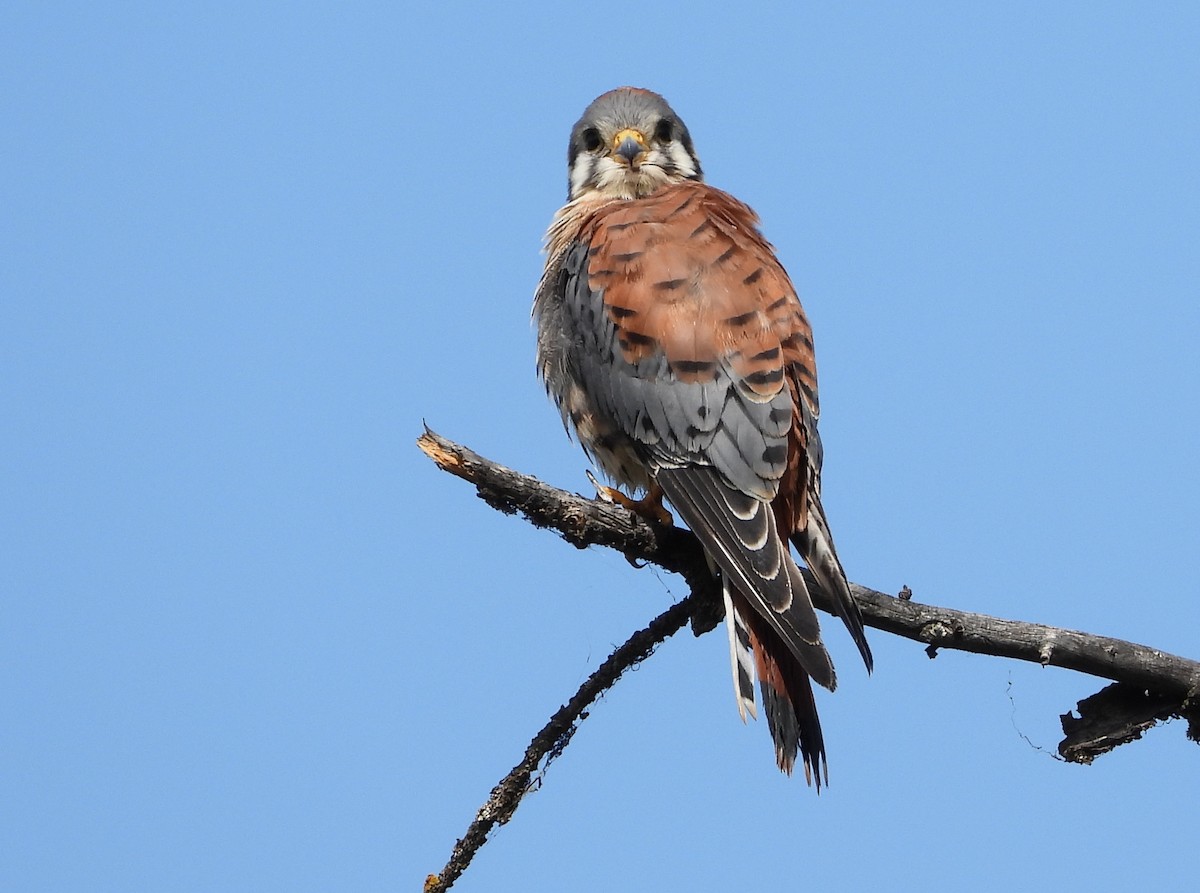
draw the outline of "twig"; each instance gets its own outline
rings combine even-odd
[[[439,893],[448,889],[467,867],[493,827],[509,821],[523,797],[532,787],[531,778],[538,765],[545,759],[543,770],[563,751],[585,716],[586,709],[621,677],[624,672],[647,658],[661,642],[675,633],[687,622],[692,610],[691,596],[671,607],[617,648],[585,682],[567,704],[559,709],[530,743],[523,758],[495,787],[463,837],[457,841],[447,864],[439,874],[429,876],[425,883],[425,893]]]

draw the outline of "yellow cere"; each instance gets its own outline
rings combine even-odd
[[[646,147],[646,141],[645,137],[639,130],[628,128],[620,131],[615,135],[612,141],[612,149],[615,151],[626,138],[633,138],[644,150]]]

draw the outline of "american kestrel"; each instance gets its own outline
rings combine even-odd
[[[636,502],[609,489],[608,495],[652,517],[662,513],[663,495],[698,537],[722,586],[737,706],[742,717],[757,716],[753,680],[758,679],[778,766],[790,775],[799,751],[809,783],[828,780],[823,740],[810,679],[833,691],[836,681],[809,593],[786,542],[791,540],[823,590],[830,595],[870,671],[873,662],[860,615],[832,541],[820,499],[821,443],[817,432],[818,398],[811,330],[793,285],[759,228],[757,214],[733,196],[705,184],[687,126],[660,95],[628,86],[603,94],[589,105],[571,132],[568,154],[568,202],[555,216],[546,236],[547,263],[535,300],[539,373],[585,450],[611,480],[647,497]]]

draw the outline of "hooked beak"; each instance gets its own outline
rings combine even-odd
[[[646,140],[642,133],[634,129],[629,128],[620,131],[613,137],[612,148],[613,155],[620,159],[631,168],[635,167],[635,162],[647,152]]]

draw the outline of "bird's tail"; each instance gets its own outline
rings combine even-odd
[[[828,783],[827,765],[821,727],[809,675],[786,642],[759,613],[752,608],[747,598],[727,584],[723,584],[735,693],[741,717],[757,716],[754,693],[754,679],[758,679],[768,726],[774,745],[777,764],[782,771],[790,775],[799,756],[803,766],[806,781],[820,789],[822,782]]]

